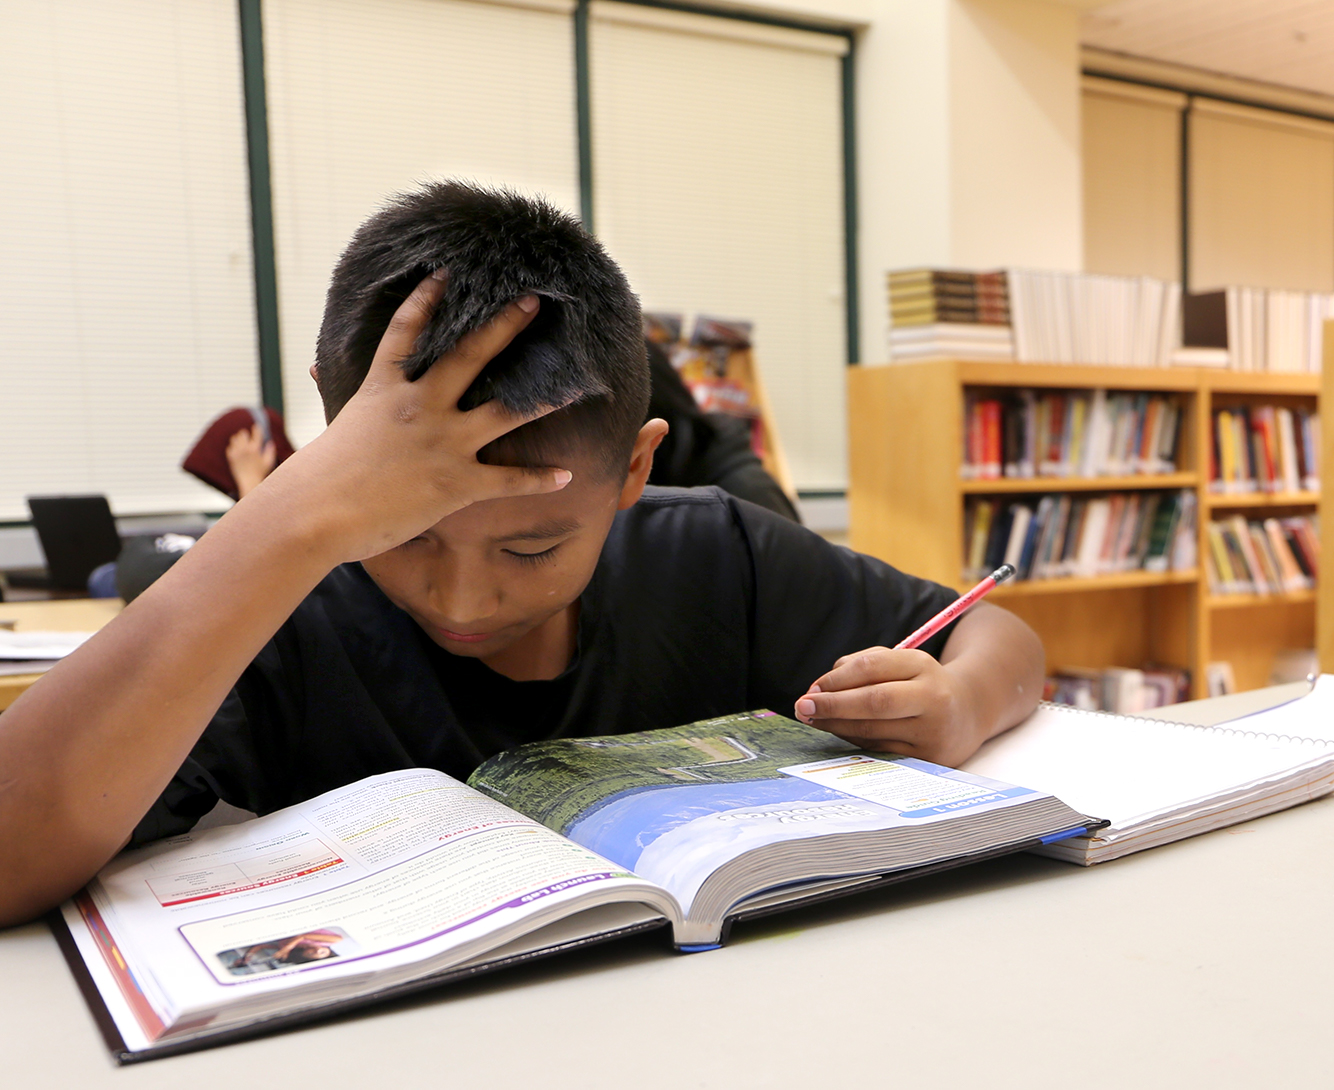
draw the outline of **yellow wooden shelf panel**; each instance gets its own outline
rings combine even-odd
[[[1320,493],[1312,491],[1277,493],[1217,493],[1211,492],[1206,495],[1206,506],[1210,508],[1252,508],[1301,506],[1318,504],[1320,497]]]
[[[1308,604],[1316,602],[1316,590],[1302,590],[1276,594],[1235,594],[1211,595],[1207,597],[1206,603],[1210,609],[1231,609],[1280,604]]]
[[[1191,472],[1177,472],[1168,474],[1148,474],[1108,477],[1069,477],[1012,478],[960,480],[960,490],[967,494],[999,494],[1086,491],[1115,491],[1190,488],[1198,486],[1198,474]]]
[[[1072,577],[1026,580],[1008,583],[996,588],[988,597],[994,599],[1102,590],[1135,588],[1195,583],[1200,575],[1196,569],[1179,571],[1153,572],[1139,570],[1091,577]]]
[[[1198,388],[1199,381],[1194,368],[1177,369],[1048,363],[1015,363],[958,360],[956,364],[960,380],[967,385],[1033,387],[1176,391],[1189,392]]]
[[[1251,393],[1281,395],[1315,395],[1319,393],[1321,376],[1317,374],[1293,373],[1255,373],[1218,370],[1207,372],[1203,383],[1208,389],[1219,392]]]

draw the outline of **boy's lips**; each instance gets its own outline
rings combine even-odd
[[[460,633],[452,631],[440,626],[436,626],[438,632],[448,640],[467,643],[476,643],[484,641],[492,635],[491,633]]]

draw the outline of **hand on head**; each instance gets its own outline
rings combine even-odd
[[[532,294],[510,303],[489,323],[467,335],[415,382],[407,380],[398,363],[409,355],[445,289],[442,273],[425,278],[399,307],[382,337],[365,380],[322,435],[282,465],[272,477],[321,516],[334,533],[340,562],[365,559],[402,544],[457,510],[482,500],[557,491],[570,482],[571,474],[564,469],[493,466],[478,462],[477,453],[496,438],[561,406],[548,406],[526,416],[512,415],[493,400],[468,411],[459,409],[459,400],[488,362],[531,322],[540,304]]]

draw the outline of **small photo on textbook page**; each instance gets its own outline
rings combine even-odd
[[[288,970],[314,962],[321,962],[355,953],[360,947],[340,927],[326,927],[242,947],[219,951],[215,956],[227,973],[235,977],[242,977]]]

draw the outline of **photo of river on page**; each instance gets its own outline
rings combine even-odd
[[[639,734],[533,743],[485,761],[468,783],[592,851],[671,891],[688,915],[699,917],[704,906],[695,902],[704,884],[753,850],[786,842],[916,827],[988,813],[1041,797],[1043,793],[905,757],[863,754],[845,742],[765,710]],[[836,852],[829,855],[824,873],[834,878],[857,872]]]

